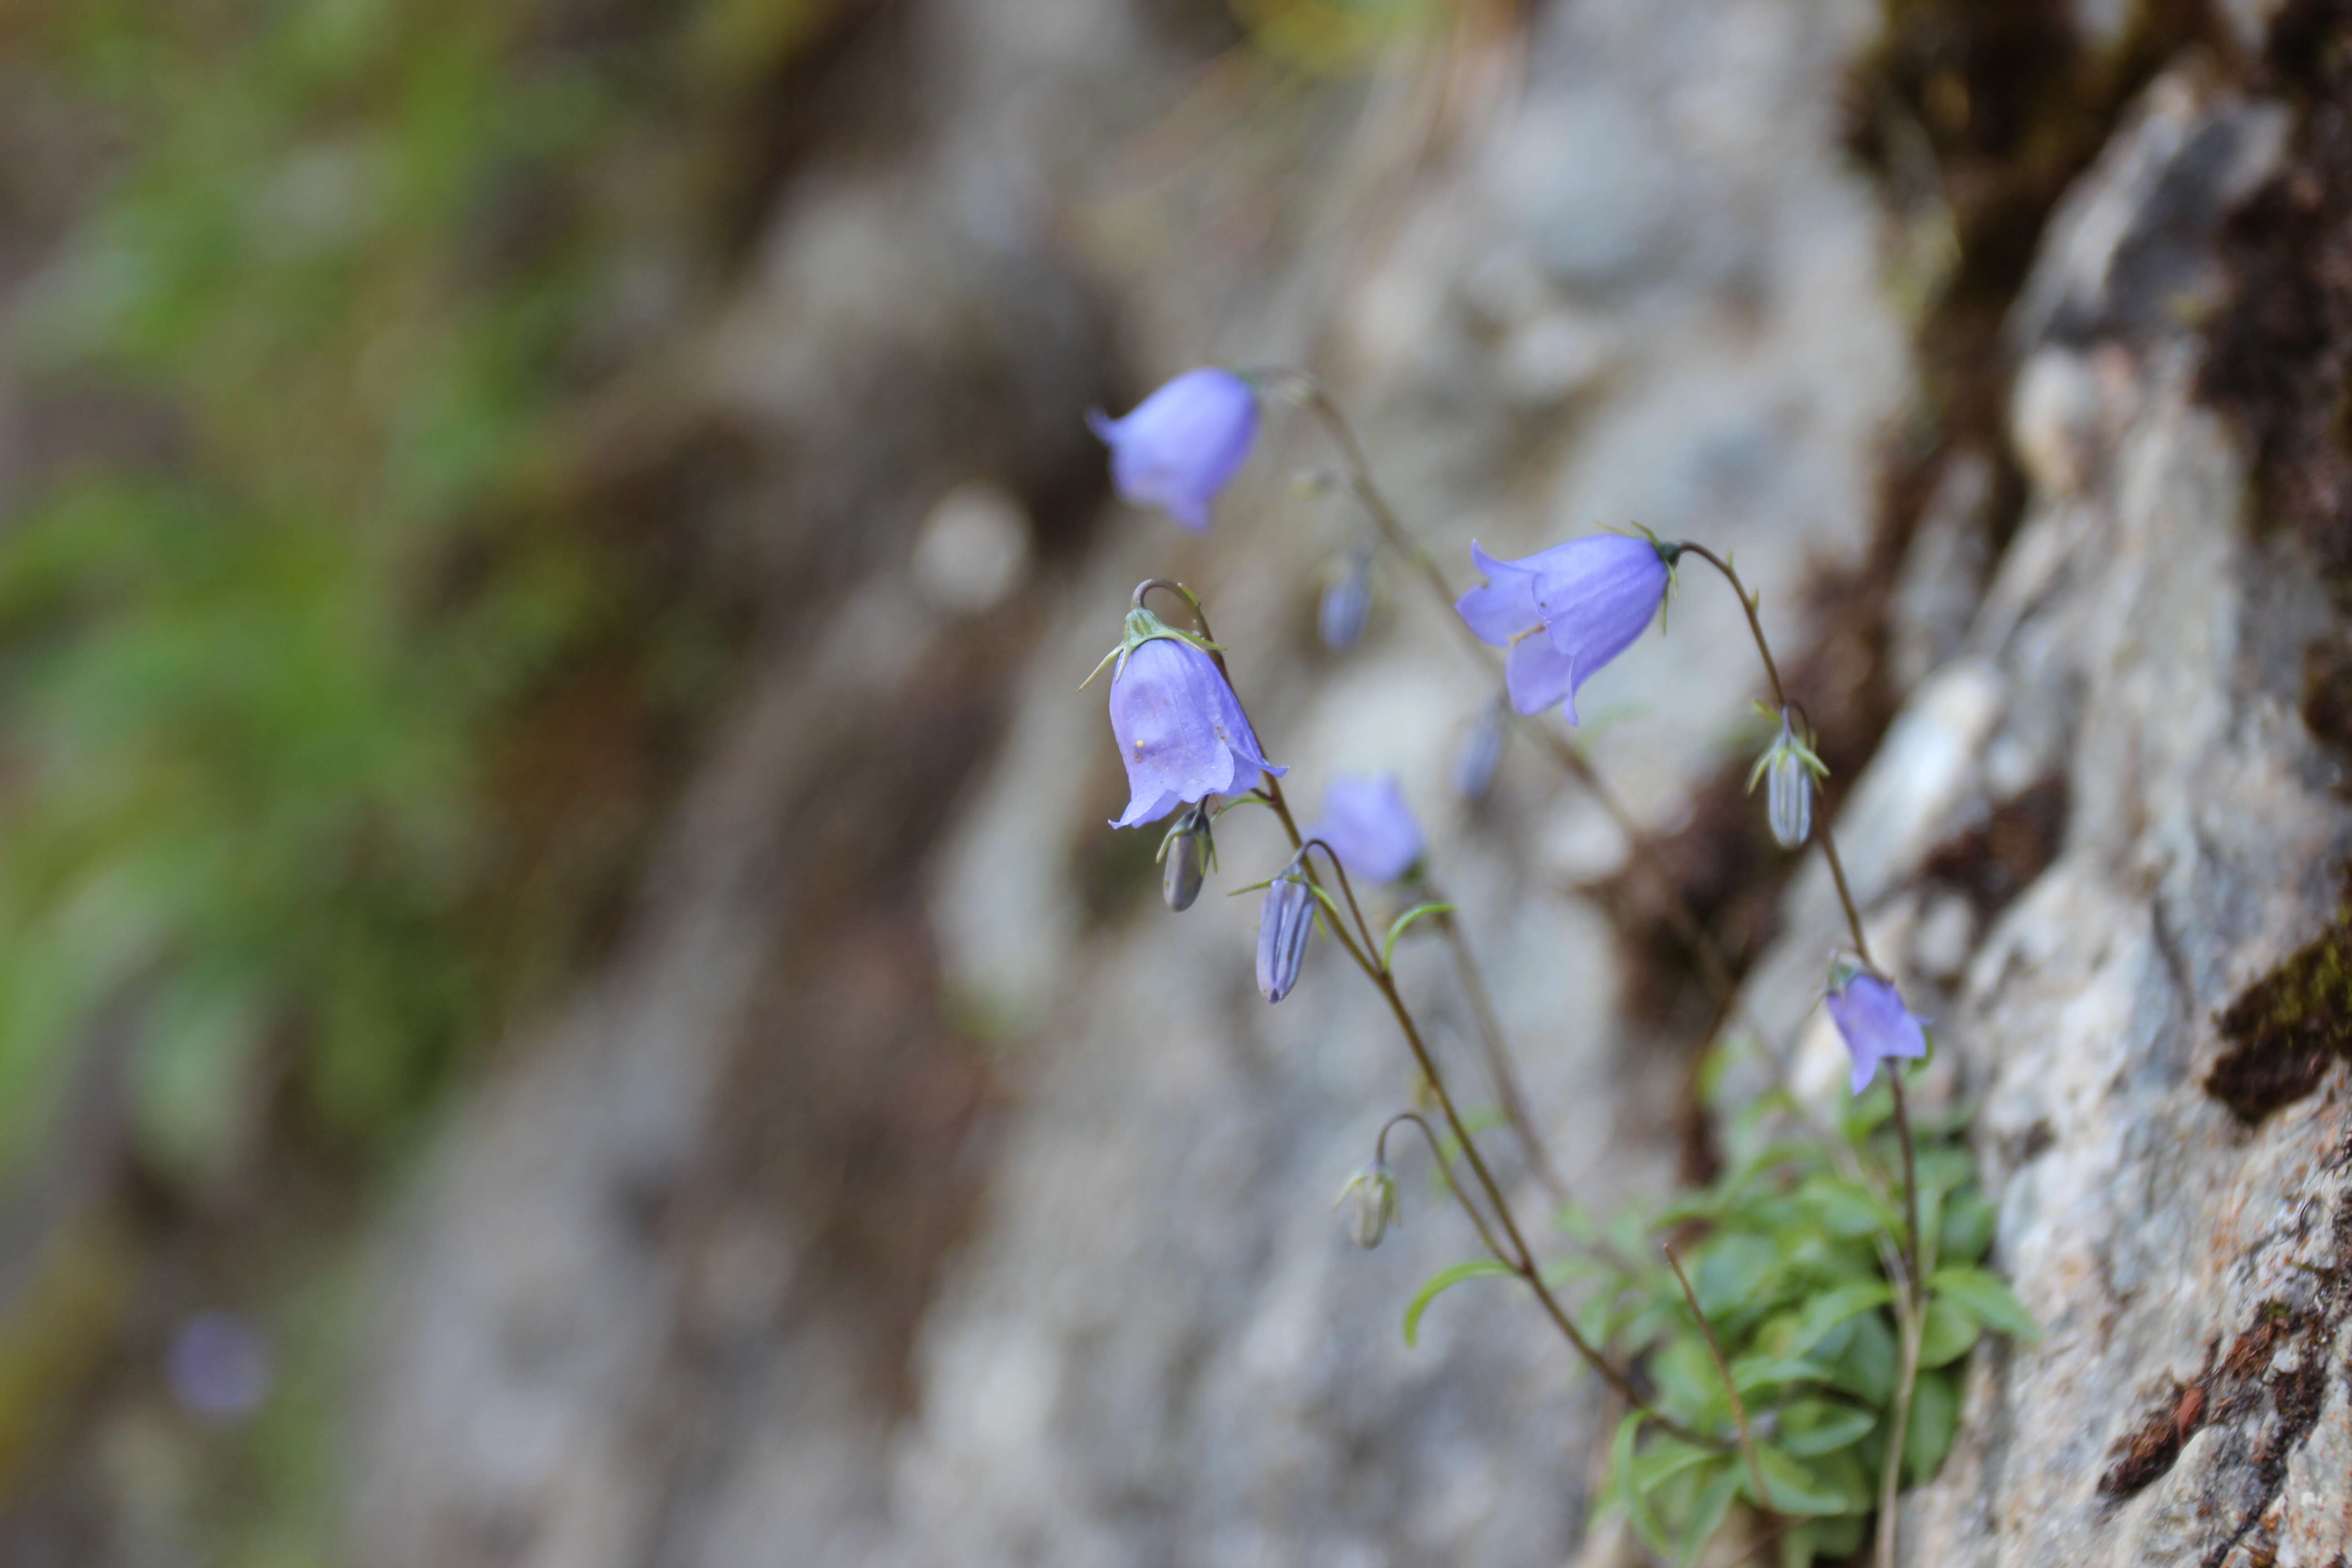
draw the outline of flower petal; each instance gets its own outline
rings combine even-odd
[[[1571,723],[1576,722],[1572,701],[1577,678],[1576,661],[1555,649],[1544,636],[1526,637],[1512,647],[1506,666],[1507,688],[1514,709],[1522,715],[1534,715],[1555,706],[1567,705],[1567,716]]]
[[[1541,625],[1541,617],[1535,595],[1538,574],[1518,563],[1496,560],[1474,542],[1471,548],[1474,567],[1488,578],[1488,582],[1462,595],[1455,608],[1474,634],[1491,646],[1507,647],[1513,638]]]

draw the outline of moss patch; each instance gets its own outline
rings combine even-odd
[[[2204,1089],[2250,1125],[2315,1089],[2332,1061],[2352,1056],[2352,928],[2340,921],[2242,993],[2215,1021],[2231,1046],[2206,1078]]]

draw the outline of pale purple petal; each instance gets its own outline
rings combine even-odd
[[[1575,660],[1555,650],[1545,637],[1532,635],[1513,645],[1506,666],[1507,688],[1514,709],[1522,715],[1532,715],[1572,700],[1576,674]],[[1575,717],[1571,705],[1567,715],[1573,723]]]
[[[1491,646],[1507,647],[1514,638],[1537,629],[1542,623],[1535,595],[1539,574],[1520,563],[1502,561],[1490,556],[1474,541],[1471,549],[1473,566],[1487,577],[1488,582],[1462,595],[1455,608],[1474,634]]]
[[[1396,880],[1412,867],[1424,853],[1422,834],[1394,775],[1335,778],[1326,796],[1324,816],[1308,836],[1325,840],[1350,874],[1381,883]]]

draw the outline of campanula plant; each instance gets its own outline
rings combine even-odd
[[[1327,394],[1297,373],[1261,372],[1241,384],[1293,394],[1329,427],[1377,535],[1449,609],[1483,668],[1502,649],[1501,692],[1475,720],[1454,771],[1464,797],[1485,794],[1511,727],[1528,728],[1648,854],[1637,826],[1566,738],[1544,727],[1553,708],[1574,725],[1579,688],[1657,620],[1685,556],[1714,566],[1738,596],[1764,672],[1778,732],[1748,780],[1767,782],[1767,826],[1785,848],[1819,847],[1837,892],[1854,955],[1833,968],[1821,999],[1853,1058],[1853,1102],[1827,1119],[1780,1087],[1760,1096],[1726,1131],[1732,1159],[1716,1180],[1648,1212],[1628,1205],[1603,1227],[1582,1216],[1545,1160],[1455,909],[1429,880],[1426,841],[1393,776],[1335,779],[1313,829],[1303,832],[1229,682],[1196,596],[1160,579],[1138,588],[1113,682],[1111,713],[1134,796],[1120,826],[1190,806],[1162,843],[1167,902],[1181,910],[1197,895],[1213,797],[1269,805],[1290,840],[1291,858],[1265,883],[1257,944],[1258,987],[1270,1003],[1290,994],[1318,922],[1383,997],[1412,1058],[1432,1118],[1404,1110],[1383,1125],[1374,1158],[1342,1191],[1356,1241],[1372,1246],[1397,1216],[1397,1189],[1384,1153],[1390,1129],[1416,1124],[1483,1250],[1424,1283],[1404,1313],[1408,1344],[1433,1300],[1455,1284],[1486,1276],[1515,1279],[1622,1403],[1607,1496],[1657,1552],[1690,1563],[1738,1508],[1759,1516],[1784,1566],[1856,1552],[1874,1515],[1877,1562],[1892,1568],[1899,1488],[1932,1478],[1958,1424],[1960,1361],[1986,1331],[2032,1339],[2035,1324],[1999,1279],[1979,1266],[1994,1227],[1958,1121],[1915,1124],[1902,1071],[1930,1053],[1926,1028],[1874,961],[1829,820],[1812,810],[1824,764],[1781,679],[1753,595],[1727,558],[1698,543],[1611,534],[1577,539],[1513,562],[1471,548],[1484,584],[1458,596],[1372,483],[1362,452]],[[1494,1089],[1575,1250],[1548,1262],[1533,1245],[1391,969],[1399,937],[1423,919],[1444,932],[1487,1051]],[[1346,647],[1359,633],[1370,555],[1360,550],[1324,599],[1319,623],[1327,646]],[[1745,1011],[1727,968],[1686,904],[1682,913],[1719,1017]],[[1409,906],[1381,931],[1366,917],[1359,888],[1402,882]],[[1176,632],[1140,607],[1154,585],[1182,595],[1198,634]],[[1213,495],[1232,469],[1189,460],[1164,468],[1192,474],[1190,494]],[[1150,402],[1104,437],[1152,437]],[[1198,454],[1215,443],[1165,440],[1162,450]]]

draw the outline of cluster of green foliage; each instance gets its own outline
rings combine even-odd
[[[1979,1266],[1992,1240],[1995,1217],[1955,1121],[1916,1128],[1922,1278],[1927,1282],[1915,1366],[1905,1368],[1895,1283],[1907,1231],[1891,1090],[1882,1082],[1846,1107],[1832,1137],[1764,1138],[1760,1130],[1803,1115],[1784,1092],[1774,1091],[1744,1111],[1734,1139],[1756,1145],[1710,1184],[1650,1211],[1628,1208],[1601,1227],[1572,1209],[1560,1218],[1577,1250],[1547,1270],[1549,1283],[1583,1291],[1572,1310],[1586,1337],[1642,1375],[1655,1414],[1712,1442],[1696,1445],[1664,1430],[1650,1412],[1632,1411],[1618,1426],[1605,1504],[1623,1510],[1643,1541],[1680,1566],[1694,1563],[1738,1502],[1779,1521],[1773,1539],[1784,1568],[1854,1552],[1877,1505],[1897,1403],[1906,1405],[1901,1467],[1904,1485],[1929,1479],[1940,1465],[1958,1426],[1962,1361],[1986,1331],[2033,1338],[2036,1324],[1998,1277]],[[1460,1279],[1510,1271],[1484,1260],[1444,1271],[1428,1281],[1406,1312],[1408,1342],[1433,1297]],[[1688,1294],[1663,1249],[1670,1241],[1691,1285]],[[1750,1440],[1744,1453],[1725,1368]]]
[[[20,1156],[74,1059],[128,997],[137,1123],[165,1164],[204,1168],[273,1078],[338,1134],[373,1139],[422,1104],[513,986],[511,953],[556,946],[485,929],[499,863],[496,769],[519,708],[639,614],[621,550],[545,500],[560,416],[593,374],[580,347],[612,287],[614,166],[658,90],[659,71],[551,44],[533,0],[343,0],[224,8],[175,0],[68,0],[25,23],[41,69],[120,149],[59,258],[13,323],[41,384],[89,392],[155,436],[48,475],[0,531],[0,1163]],[[662,26],[654,61],[674,61],[713,13],[808,11],[806,0],[707,0]]]

